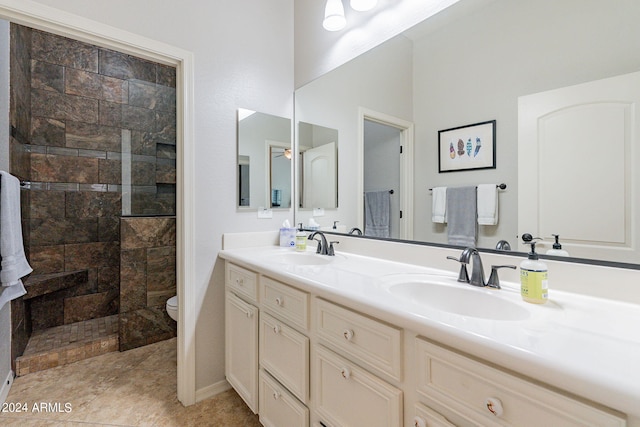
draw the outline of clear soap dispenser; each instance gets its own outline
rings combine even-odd
[[[544,262],[540,261],[538,255],[535,251],[536,242],[533,240],[541,238],[534,238],[528,233],[522,236],[524,243],[531,245],[531,250],[528,255],[528,258],[520,264],[521,292],[522,299],[527,302],[537,304],[545,304],[548,300],[548,271],[547,266]]]

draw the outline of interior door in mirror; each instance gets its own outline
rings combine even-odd
[[[338,131],[333,129],[307,123],[299,122],[300,207],[310,209],[316,208],[333,209],[338,208],[338,163],[337,159],[338,141]]]

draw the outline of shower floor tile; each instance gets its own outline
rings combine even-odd
[[[18,357],[16,361],[16,375],[20,376],[75,362],[110,352],[118,351],[118,315],[104,317],[65,325],[64,325],[33,332],[22,356]]]

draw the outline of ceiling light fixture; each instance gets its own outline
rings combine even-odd
[[[323,22],[323,26],[326,30],[331,31],[338,31],[344,28],[346,24],[346,20],[344,12],[344,8],[341,0],[327,0],[325,11],[325,17]]]
[[[377,4],[377,0],[351,0],[350,2],[351,8],[357,11],[368,11],[374,8]]]

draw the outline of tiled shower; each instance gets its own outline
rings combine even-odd
[[[11,24],[10,172],[24,182],[21,197],[25,251],[34,271],[26,280],[27,295],[12,302],[12,358],[16,373],[20,375],[115,350],[126,350],[173,337],[176,333],[175,323],[166,314],[164,304],[176,291],[175,261],[176,225],[175,221],[176,185],[176,79],[175,68],[19,25]]]

